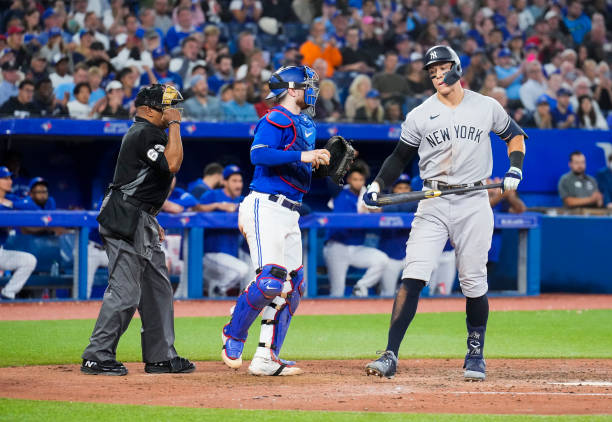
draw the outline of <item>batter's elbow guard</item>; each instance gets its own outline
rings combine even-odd
[[[496,133],[500,138],[506,142],[508,142],[516,136],[524,136],[525,139],[529,138],[524,131],[516,122],[514,119],[510,117],[505,129],[498,133]]]

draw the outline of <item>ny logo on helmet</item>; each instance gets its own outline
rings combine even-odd
[[[433,50],[430,54],[430,59],[436,59],[437,57],[437,53],[434,51]]]

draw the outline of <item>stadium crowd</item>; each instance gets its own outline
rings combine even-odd
[[[609,64],[612,54],[612,43],[608,29],[612,24],[609,3],[572,0],[458,0],[454,1],[414,0],[213,0],[179,1],[155,0],[150,8],[143,2],[122,0],[56,1],[17,0],[3,3],[0,25],[0,64],[2,69],[0,115],[17,117],[40,116],[68,116],[75,119],[104,118],[127,118],[134,113],[133,101],[139,87],[155,82],[172,84],[185,93],[185,116],[192,120],[227,121],[253,121],[264,114],[270,105],[265,100],[270,72],[281,65],[304,63],[314,68],[321,78],[321,93],[316,109],[318,121],[397,122],[434,91],[422,70],[422,53],[433,44],[448,43],[459,53],[464,73],[464,87],[496,98],[523,127],[609,129],[612,106],[612,80]]]
[[[127,119],[134,115],[134,99],[140,87],[154,82],[175,85],[187,100],[183,104],[186,119],[201,121],[256,121],[272,106],[265,99],[272,70],[282,65],[307,64],[315,69],[321,78],[315,119],[330,122],[397,123],[434,91],[423,70],[423,52],[433,44],[449,44],[460,54],[464,87],[495,98],[522,127],[608,129],[612,123],[612,76],[609,65],[612,54],[610,5],[600,1],[515,0],[400,1],[386,0],[241,0],[179,1],[155,0],[152,7],[124,0],[75,0],[70,3],[23,0],[1,2],[0,33],[0,116],[22,118],[38,116],[80,119]],[[404,249],[382,238],[377,251],[365,246],[364,232],[331,233],[323,252],[328,265],[331,295],[343,295],[348,265],[366,269],[352,293],[361,297],[378,284],[381,294],[392,295],[399,274],[392,262],[403,259],[393,253]],[[175,187],[162,211],[235,212],[243,191],[242,171],[236,166],[210,163],[201,176],[183,189]],[[244,286],[251,271],[237,231],[208,234],[204,258],[204,275],[208,296],[224,295]],[[585,158],[578,150],[569,157],[569,171],[559,182],[559,193],[565,207],[612,207],[612,154],[596,179],[585,174]],[[43,178],[27,180],[19,176],[19,168],[4,160],[7,167],[0,167],[0,210],[55,209],[51,185]],[[345,188],[333,192],[329,207],[336,211],[367,212],[359,201],[370,172],[364,161],[350,170]],[[0,267],[13,273],[13,284],[0,292],[4,299],[14,298],[36,266],[36,257],[30,254],[20,256],[21,267]],[[91,292],[96,269],[108,265],[97,238],[89,240],[88,297]],[[507,212],[524,212],[525,206],[520,199],[491,192],[491,205]],[[166,245],[171,273],[181,273],[180,236],[170,236]],[[453,275],[441,274],[438,292],[450,292],[449,277],[454,277],[454,256],[449,244],[445,257],[453,260],[444,263]],[[418,187],[418,178],[403,175],[392,188],[400,192]],[[356,262],[330,259],[347,250]],[[234,274],[214,270],[224,262],[237,270]],[[187,293],[183,271],[176,296]],[[64,231],[49,233],[29,231],[30,235],[67,236]],[[7,230],[1,229],[0,243],[6,242]]]

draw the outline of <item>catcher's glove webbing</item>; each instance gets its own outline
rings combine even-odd
[[[341,185],[343,184],[343,178],[352,164],[355,157],[355,151],[350,142],[341,136],[337,135],[331,137],[327,142],[324,148],[328,150],[330,154],[330,165],[321,165],[313,172],[313,176],[319,178],[329,176],[336,184]]]

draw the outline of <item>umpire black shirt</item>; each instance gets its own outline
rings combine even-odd
[[[166,132],[141,117],[135,117],[135,122],[123,137],[112,183],[116,186],[124,186],[122,191],[138,200],[153,205],[157,208],[161,207],[168,195],[173,177],[164,154],[168,139]],[[132,184],[131,188],[126,189],[126,184]]]

